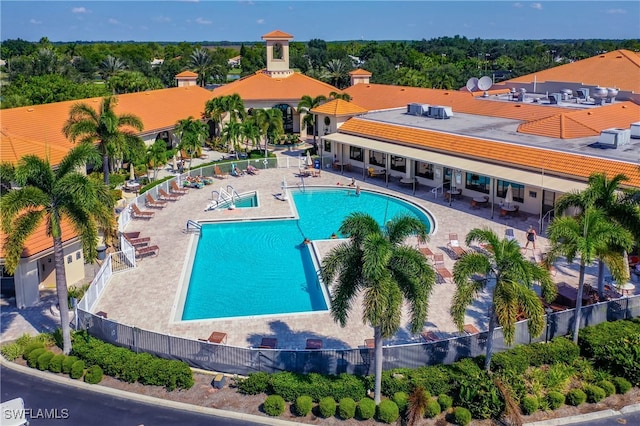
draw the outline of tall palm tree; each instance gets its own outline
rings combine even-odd
[[[190,64],[195,70],[198,75],[198,82],[200,86],[204,87],[206,83],[206,80],[210,70],[211,64],[211,57],[207,49],[203,48],[196,48],[190,56]]]
[[[222,121],[227,114],[226,103],[225,97],[217,97],[207,101],[205,105],[205,111],[203,115],[204,117],[213,121],[216,127],[216,131],[214,136],[219,136],[221,128]]]
[[[229,114],[230,121],[236,122],[245,118],[246,114],[244,104],[242,98],[236,93],[223,97],[223,103],[225,111]]]
[[[304,95],[301,99],[297,106],[297,109],[300,114],[305,114],[303,121],[304,124],[308,126],[312,126],[313,130],[313,137],[314,143],[316,142],[317,130],[316,123],[315,125],[316,118],[314,114],[310,113],[311,110],[319,106],[327,100],[327,99],[324,95],[320,95],[313,98],[308,95]]]
[[[351,101],[352,98],[351,97],[348,93],[341,93],[333,91],[329,93],[329,99],[341,99],[347,101]]]
[[[242,122],[241,127],[241,134],[245,141],[246,145],[246,149],[248,150],[249,141],[253,147],[260,145],[259,144],[261,133],[260,128],[255,117],[253,116],[249,116]]]
[[[609,220],[603,212],[595,207],[590,206],[580,215],[575,217],[567,216],[556,216],[548,226],[547,234],[552,246],[547,255],[547,263],[560,256],[564,256],[570,264],[578,255],[580,258],[578,292],[576,298],[576,305],[574,321],[573,341],[577,343],[580,324],[580,314],[584,289],[584,282],[586,265],[591,264],[598,256],[608,266],[617,282],[623,282],[624,277],[628,275],[628,268],[625,272],[625,264],[621,250],[628,250],[633,244],[633,235],[616,222]]]
[[[618,223],[624,228],[632,233],[636,241],[640,241],[640,210],[637,203],[635,203],[629,193],[625,193],[619,185],[629,179],[623,174],[618,174],[609,180],[604,173],[596,173],[589,176],[588,187],[582,191],[575,191],[565,194],[556,201],[555,209],[558,215],[561,215],[571,208],[577,208],[580,214],[591,205],[603,211],[607,218]],[[601,297],[604,293],[604,261],[599,258],[598,271],[598,290]]]
[[[33,155],[23,156],[15,169],[14,178],[20,189],[9,191],[0,198],[0,215],[2,230],[7,236],[5,242],[5,266],[10,273],[14,273],[19,264],[25,241],[44,221],[47,233],[53,241],[56,286],[63,339],[63,350],[66,355],[71,349],[67,282],[65,268],[63,246],[62,221],[68,221],[78,235],[82,243],[85,261],[92,262],[97,256],[98,228],[103,230],[109,236],[115,227],[113,212],[114,201],[106,186],[101,184],[77,171],[89,161],[99,159],[99,154],[93,145],[84,143],[74,147],[61,161],[54,171],[48,161]]]
[[[97,111],[90,105],[86,103],[76,103],[71,107],[68,119],[63,128],[64,135],[74,142],[78,141],[82,143],[98,143],[98,149],[102,156],[104,183],[109,185],[110,156],[116,156],[120,158],[127,153],[144,151],[144,142],[133,130],[142,131],[144,126],[140,118],[132,114],[116,114],[117,97],[110,96],[103,99],[100,107]]]
[[[349,215],[343,222],[339,232],[350,239],[333,248],[322,262],[321,275],[325,283],[331,283],[336,279],[334,290],[331,299],[331,314],[334,320],[344,327],[355,299],[361,295],[363,302],[363,322],[374,328],[375,355],[375,390],[374,397],[376,404],[380,402],[382,363],[382,338],[392,336],[400,326],[402,304],[404,298],[410,306],[411,320],[411,332],[416,333],[421,330],[426,320],[429,297],[435,282],[435,273],[421,253],[415,248],[403,243],[409,235],[417,235],[419,241],[427,241],[426,225],[415,217],[397,217],[387,223],[383,228],[368,214],[355,212]]]
[[[239,122],[231,121],[224,124],[222,131],[222,140],[226,143],[228,152],[234,151],[238,152],[239,141],[242,136],[242,126]]]
[[[152,167],[153,171],[153,180],[157,180],[158,168],[167,163],[168,157],[168,152],[166,148],[166,143],[163,139],[158,139],[152,145],[147,148],[146,156],[147,166]]]
[[[189,168],[191,168],[193,156],[198,153],[208,135],[208,126],[200,120],[195,119],[191,116],[186,119],[178,121],[175,128],[176,136],[181,140],[177,147],[181,150],[185,150],[189,157]]]
[[[121,60],[109,54],[100,64],[100,73],[104,80],[108,81],[112,77],[122,71],[126,69],[125,63]]]
[[[348,68],[345,62],[340,59],[331,59],[325,66],[325,68],[328,73],[330,83],[334,86],[340,88],[344,87],[345,85],[348,74]]]
[[[500,239],[493,230],[486,228],[474,228],[466,235],[466,244],[478,243],[485,244],[488,249],[484,253],[474,252],[463,255],[456,263],[453,270],[453,278],[456,285],[456,289],[450,311],[455,324],[462,332],[466,310],[481,291],[485,290],[490,283],[495,284],[489,309],[489,324],[486,348],[485,369],[489,371],[493,348],[493,335],[496,326],[502,326],[505,342],[509,345],[514,342],[515,326],[518,316],[521,312],[529,319],[528,325],[531,335],[539,335],[544,327],[544,309],[541,301],[533,288],[534,283],[539,283],[544,300],[551,301],[556,297],[556,288],[548,270],[541,266],[525,259],[518,244],[515,240]]]
[[[262,136],[264,137],[265,147],[265,157],[267,156],[268,148],[268,143],[277,141],[282,134],[284,134],[284,128],[283,124],[282,111],[276,108],[270,108],[268,109],[262,109],[254,110],[254,116],[261,131]]]

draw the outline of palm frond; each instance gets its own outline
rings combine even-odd
[[[8,272],[13,274],[19,264],[22,253],[24,249],[24,244],[26,240],[35,230],[41,223],[43,218],[47,213],[43,210],[34,210],[25,212],[11,221],[11,232],[5,231],[7,236],[4,245],[4,253],[5,266]]]

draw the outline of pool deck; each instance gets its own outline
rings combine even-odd
[[[279,348],[302,349],[308,338],[323,339],[325,348],[345,348],[362,346],[373,334],[371,327],[364,325],[359,301],[354,304],[347,326],[343,328],[335,323],[328,312],[189,321],[174,321],[181,297],[182,282],[188,278],[187,262],[189,249],[198,235],[184,232],[187,220],[219,220],[291,217],[293,213],[289,201],[281,201],[273,195],[282,192],[281,185],[284,178],[290,187],[296,187],[300,181],[297,168],[260,170],[258,175],[216,179],[215,183],[200,189],[192,189],[177,202],[171,202],[163,209],[154,209],[156,215],[150,220],[133,220],[127,227],[126,232],[139,231],[141,236],[150,237],[151,243],[160,247],[159,256],[140,259],[137,268],[115,274],[93,310],[108,313],[108,318],[129,325],[152,331],[190,338],[207,338],[213,330],[228,333],[227,344],[244,347],[258,346],[262,337],[277,337]],[[383,178],[368,178],[364,182],[360,171],[340,173],[325,168],[321,177],[305,177],[306,186],[328,186],[347,185],[354,176],[364,190],[371,189],[402,197],[427,209],[436,220],[436,228],[427,246],[435,253],[444,253],[446,267],[452,272],[455,260],[447,246],[449,233],[457,233],[463,246],[466,233],[473,228],[489,226],[503,237],[507,228],[513,228],[518,241],[524,246],[526,230],[530,224],[538,228],[538,217],[526,216],[506,219],[500,218],[497,210],[491,220],[491,207],[471,209],[469,199],[455,200],[451,204],[440,194],[435,199],[430,187],[420,186],[413,196],[411,188],[395,180],[386,187]],[[431,296],[425,330],[435,330],[444,335],[452,335],[457,332],[448,312],[455,288],[452,282],[436,285]],[[231,184],[238,193],[258,191],[259,207],[233,210],[205,211],[211,198],[211,192]],[[465,323],[471,323],[481,330],[486,330],[488,322],[487,313],[489,293],[480,296],[467,311]],[[578,264],[556,263],[557,273],[553,280],[578,286]],[[420,335],[411,334],[407,325],[408,317],[405,312],[400,330],[391,339],[385,339],[385,344],[397,344],[421,341]],[[535,254],[530,248],[526,253],[527,258],[538,260],[548,243],[544,237],[538,237]],[[321,258],[335,244],[336,240],[313,241],[313,246]],[[1,340],[11,340],[9,335],[19,335],[15,329],[4,325]],[[586,282],[595,282],[596,266],[588,266]],[[251,235],[237,235],[238,244],[251,244]],[[16,326],[20,324],[17,319],[21,311],[10,310]],[[8,313],[3,302],[3,318]],[[37,323],[26,321],[37,328]]]

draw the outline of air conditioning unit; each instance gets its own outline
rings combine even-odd
[[[562,98],[562,94],[560,93],[553,93],[549,95],[549,98],[550,104],[558,104],[561,102]]]
[[[630,143],[630,137],[631,133],[630,129],[621,129],[614,128],[602,130],[600,136],[598,140],[599,145],[604,147],[617,148],[626,145]]]
[[[636,123],[632,123],[630,127],[630,138],[636,139],[640,139],[640,122],[634,122]]]
[[[443,119],[450,119],[453,115],[452,108],[443,106],[430,106],[428,110],[427,116],[432,118]]]
[[[425,104],[415,103],[409,103],[407,106],[407,114],[414,115],[427,115],[428,109],[429,109],[429,105]]]

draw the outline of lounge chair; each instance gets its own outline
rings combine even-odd
[[[232,169],[231,174],[236,177],[239,177],[244,175],[246,173],[234,164],[233,166],[232,164]]]
[[[431,249],[426,246],[426,245],[419,243],[418,248],[418,249],[423,255],[424,256],[428,258],[433,258],[434,254],[431,250]]]
[[[311,338],[306,340],[306,345],[305,349],[309,350],[310,349],[314,349],[312,350],[318,349],[322,349],[323,347],[323,340],[321,339],[317,339]]]
[[[433,258],[433,262],[436,273],[440,278],[441,281],[445,282],[449,279],[452,279],[453,277],[452,273],[445,267],[444,262],[444,256],[441,252],[437,254],[434,254]]]
[[[189,189],[185,188],[180,188],[177,184],[175,180],[172,180],[170,184],[171,185],[170,190],[170,192],[179,195],[183,195],[187,193]]]
[[[460,245],[457,234],[449,234],[449,242],[446,246],[455,254],[456,258],[458,258],[465,254],[466,254],[466,252]]]
[[[146,193],[145,199],[146,203],[147,206],[153,208],[163,208],[166,206],[167,202],[162,200],[157,200],[152,197],[150,193]]]
[[[179,196],[177,195],[173,195],[168,193],[163,189],[158,189],[158,192],[161,200],[168,201],[177,201],[179,200]]]
[[[151,239],[150,237],[143,237],[133,238],[127,237],[126,233],[124,236],[127,241],[133,246],[137,248],[148,246]]]
[[[223,173],[217,164],[214,167],[214,177],[223,179],[229,177],[229,174]]]
[[[215,331],[213,331],[210,336],[206,339],[199,339],[197,340],[218,344],[226,344],[227,338],[227,333]]]
[[[429,331],[424,331],[421,333],[421,337],[426,341],[424,342],[433,342],[442,340],[441,336],[436,333],[438,332],[431,330],[427,330]]]
[[[463,326],[463,330],[466,334],[470,335],[474,334],[478,334],[481,332],[472,324],[466,324]]]
[[[276,349],[277,345],[277,339],[275,338],[266,338],[266,337],[261,339],[261,342],[259,348],[268,349]]]
[[[143,247],[137,248],[135,250],[135,254],[136,258],[149,257],[156,257],[159,253],[159,248],[156,244],[152,246]]]
[[[133,218],[136,219],[150,219],[154,216],[155,212],[149,211],[141,211],[138,206],[134,203],[133,203],[129,206],[131,206],[131,213]]]
[[[248,165],[246,171],[248,174],[253,175],[257,175],[259,172],[257,168],[252,165]]]

